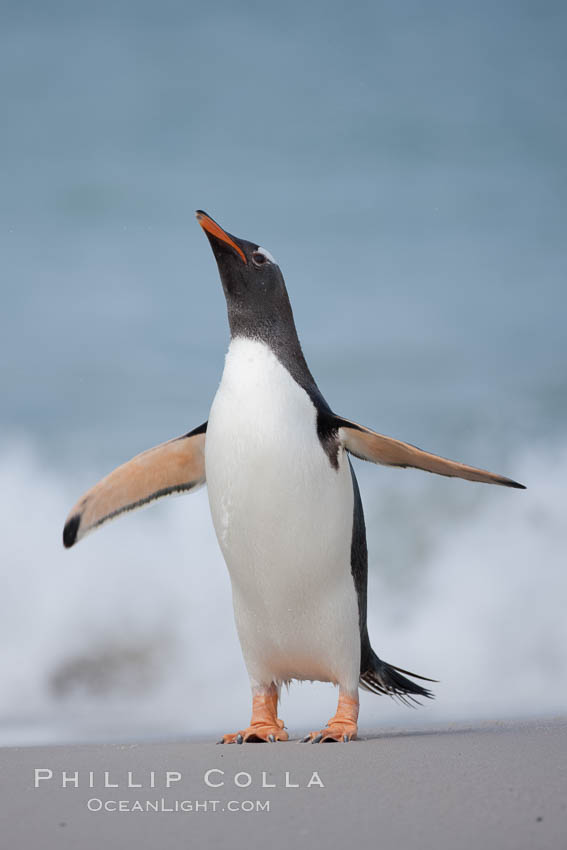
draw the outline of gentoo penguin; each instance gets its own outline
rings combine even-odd
[[[63,542],[67,548],[110,519],[172,493],[190,492],[206,482],[214,528],[231,577],[235,620],[252,690],[252,715],[249,727],[222,737],[221,743],[286,741],[289,736],[276,713],[281,685],[297,679],[331,682],[339,687],[337,711],[324,729],[310,732],[304,742],[349,741],[356,737],[359,706],[358,688],[411,701],[432,693],[412,679],[430,680],[384,662],[372,649],[367,628],[367,547],[362,502],[349,454],[370,462],[400,467],[414,467],[441,475],[523,489],[523,485],[504,477],[431,454],[336,415],[321,394],[302,352],[284,279],[275,259],[265,248],[227,233],[208,214],[197,210],[197,218],[208,238],[218,266],[227,305],[231,338],[222,378],[207,421],[188,433],[145,452],[116,469],[85,494],[72,509],[64,527]]]

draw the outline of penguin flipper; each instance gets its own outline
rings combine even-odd
[[[207,422],[185,435],[176,438],[143,452],[117,468],[95,485],[82,496],[70,512],[64,526],[63,541],[65,547],[70,548],[89,532],[125,512],[140,508],[153,501],[168,495],[191,491],[205,483],[205,460],[204,453]]]
[[[377,433],[353,422],[335,417],[341,443],[348,452],[364,460],[384,465],[400,467],[412,467],[440,475],[460,478],[472,481],[501,485],[514,488],[525,489],[524,485],[503,476],[441,457],[422,450],[410,444]]]

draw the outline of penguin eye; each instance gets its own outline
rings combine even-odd
[[[254,262],[256,265],[260,265],[264,264],[268,261],[266,256],[262,253],[258,251],[257,251],[252,254],[252,258]]]

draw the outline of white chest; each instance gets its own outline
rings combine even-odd
[[[231,577],[237,625],[246,656],[246,645],[257,645],[260,634],[264,647],[271,642],[285,650],[286,658],[296,657],[296,677],[302,676],[300,654],[309,642],[322,640],[324,625],[333,626],[328,617],[342,618],[346,593],[349,624],[356,621],[356,599],[349,565],[353,515],[353,490],[348,460],[341,450],[338,470],[332,466],[317,436],[315,407],[304,390],[294,380],[267,346],[257,341],[235,339],[230,345],[222,380],[210,412],[206,443],[206,469],[209,498],[214,525]],[[318,634],[307,634],[316,628],[318,605],[321,622]],[[295,654],[289,650],[295,638],[302,643]],[[278,652],[274,648],[271,656],[273,665]]]
[[[206,451],[207,482],[212,513],[219,540],[230,570],[239,566],[237,552],[246,552],[247,560],[261,558],[268,569],[283,556],[313,556],[316,550],[322,555],[342,537],[352,526],[352,485],[346,457],[341,457],[338,470],[332,467],[317,435],[315,407],[304,390],[296,383],[267,346],[257,341],[238,339],[231,343],[222,380],[211,410],[207,432]]]

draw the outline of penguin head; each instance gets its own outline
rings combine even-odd
[[[216,260],[227,303],[229,322],[233,336],[237,331],[249,335],[263,335],[269,327],[275,329],[283,322],[293,322],[289,300],[283,276],[279,267],[270,253],[259,245],[236,237],[225,231],[204,211],[198,210],[196,216],[208,239]]]

